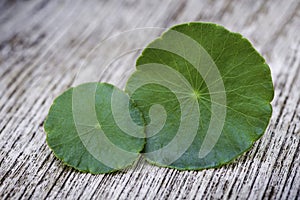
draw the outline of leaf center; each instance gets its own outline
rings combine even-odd
[[[198,90],[194,90],[192,94],[192,97],[196,99],[199,99],[201,94],[200,93]]]

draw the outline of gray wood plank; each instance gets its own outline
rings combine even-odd
[[[196,0],[182,1],[177,0],[153,1],[135,1],[131,0],[121,1],[102,1],[64,0],[44,1],[33,0],[29,1],[4,1],[0,3],[0,160],[0,199],[7,199],[170,199],[247,199],[300,199],[300,193],[300,92],[300,2],[296,0],[277,1],[230,1],[226,0],[216,1],[200,1]],[[256,143],[252,149],[233,163],[220,168],[200,171],[179,171],[151,166],[141,158],[137,164],[125,172],[105,175],[95,175],[80,173],[66,166],[56,159],[47,146],[42,125],[53,99],[67,88],[73,85],[82,63],[87,62],[86,76],[92,76],[93,70],[105,73],[98,79],[113,83],[122,88],[133,69],[134,61],[138,53],[132,53],[115,60],[107,69],[95,65],[105,58],[99,49],[87,58],[92,48],[106,37],[136,28],[151,27],[167,27],[187,21],[209,21],[221,24],[233,31],[239,32],[252,41],[254,45],[265,57],[271,68],[275,90],[275,97],[272,103],[274,112],[268,128],[264,136]],[[121,48],[130,49],[132,44],[128,44]],[[149,33],[149,38],[154,37]]]

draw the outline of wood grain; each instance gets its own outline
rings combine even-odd
[[[48,0],[12,1],[0,1],[0,176],[0,199],[300,199],[300,81],[300,2],[296,0],[228,1],[203,1],[193,0],[185,1],[157,0],[95,1]],[[103,73],[98,80],[111,82],[122,88],[133,69],[133,64],[138,52],[121,57],[110,64],[108,69],[97,66],[97,62],[104,58],[98,51],[86,58],[95,44],[111,35],[135,28],[152,27],[166,27],[188,21],[209,21],[221,24],[233,31],[239,32],[251,40],[255,47],[263,54],[271,68],[275,91],[275,97],[272,103],[274,111],[269,126],[264,135],[249,152],[239,158],[233,163],[220,168],[200,171],[180,171],[152,166],[148,164],[141,158],[137,164],[125,172],[106,175],[95,175],[80,173],[63,165],[51,152],[46,144],[43,123],[53,99],[76,81],[77,71],[87,71],[87,76],[92,76],[93,69]],[[87,62],[87,70],[80,68],[82,62]]]

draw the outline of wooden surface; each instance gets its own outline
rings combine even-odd
[[[197,0],[185,1],[156,0],[98,1],[78,1],[46,0],[12,1],[0,1],[0,175],[0,199],[131,199],[221,199],[300,199],[300,79],[300,0],[222,1],[201,1]],[[76,75],[80,69],[80,63],[86,62],[86,56],[97,43],[110,35],[135,28],[150,27],[166,27],[183,22],[200,20],[215,22],[225,26],[229,29],[241,33],[250,40],[266,59],[271,68],[275,91],[275,97],[272,103],[274,110],[270,124],[265,134],[249,152],[239,158],[233,163],[220,168],[201,171],[179,171],[151,166],[141,159],[137,165],[126,172],[106,175],[95,175],[80,173],[63,165],[53,154],[46,144],[43,123],[53,99],[76,81]],[[119,59],[107,70],[98,67],[103,73],[99,80],[113,83],[122,88],[133,69],[136,54]],[[87,76],[92,76],[94,72],[86,70]],[[102,55],[96,54],[100,60]],[[97,57],[91,57],[96,61]]]

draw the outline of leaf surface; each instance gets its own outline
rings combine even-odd
[[[133,106],[129,100],[129,98],[125,93],[113,86],[105,83],[87,83],[68,90],[56,98],[50,109],[49,113],[44,125],[45,130],[47,133],[47,142],[50,148],[53,150],[54,154],[66,164],[78,170],[95,174],[103,173],[107,173],[123,169],[133,164],[139,156],[139,152],[143,149],[144,143],[144,137],[143,120],[139,112]],[[137,125],[135,131],[134,136],[128,134],[119,128],[115,121],[111,107],[112,102],[121,102],[126,100],[131,111],[127,116],[122,113],[118,116],[119,120],[127,121],[130,118],[134,119]],[[113,97],[118,99],[112,101],[112,93],[119,94]]]
[[[129,79],[125,90],[129,95],[143,115],[147,124],[146,129],[147,141],[144,151],[146,157],[149,162],[159,165],[184,170],[198,170],[208,168],[217,167],[229,162],[250,149],[254,142],[262,136],[269,122],[272,112],[271,102],[274,93],[270,70],[264,59],[253,47],[250,42],[239,34],[231,32],[221,26],[209,23],[196,23],[191,23],[178,25],[165,32],[161,37],[149,44],[137,61],[137,70]],[[150,128],[150,124],[157,119],[161,122],[155,130]]]

